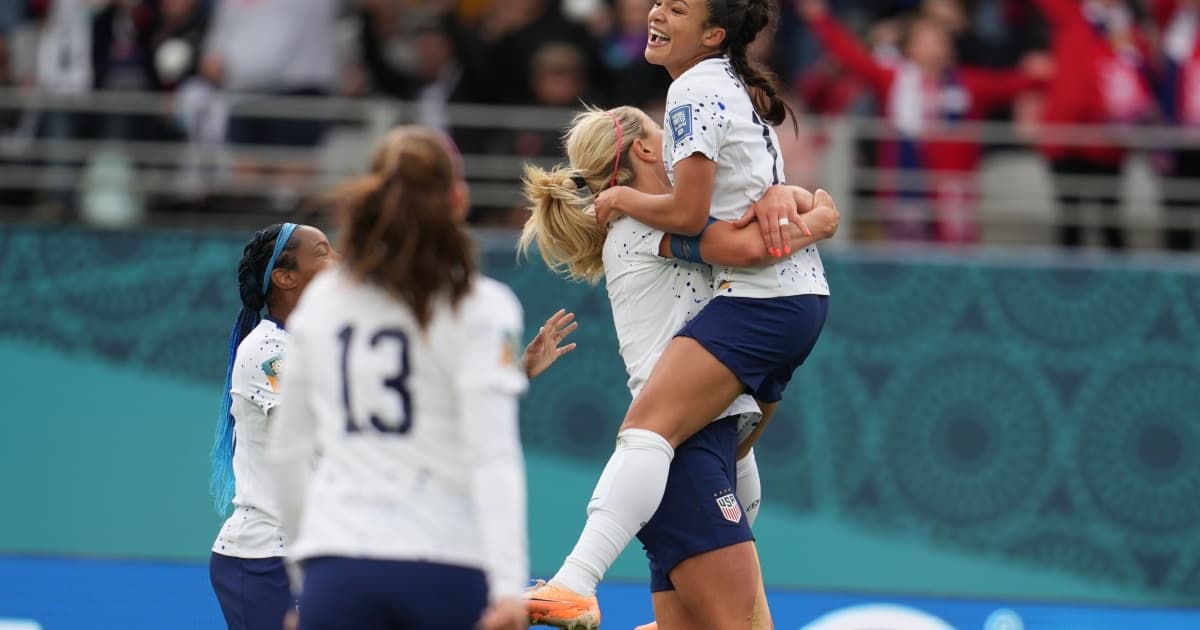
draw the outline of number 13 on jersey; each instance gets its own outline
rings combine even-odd
[[[346,432],[357,433],[369,428],[385,434],[406,434],[412,427],[412,404],[406,381],[409,375],[408,340],[404,330],[388,328],[381,329],[368,336],[364,345],[353,326],[345,326],[337,334],[341,344],[341,357],[342,397],[345,414]],[[366,400],[369,422],[363,423],[361,417],[356,417],[354,402]],[[352,374],[364,377],[352,379]]]

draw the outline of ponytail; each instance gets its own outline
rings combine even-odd
[[[638,108],[624,106],[608,110],[589,107],[574,118],[563,140],[570,166],[558,166],[548,172],[535,166],[526,165],[522,184],[531,214],[522,231],[517,255],[527,255],[530,245],[536,241],[543,260],[551,269],[572,279],[596,283],[604,274],[602,253],[607,230],[587,211],[595,195],[614,185],[629,185],[635,178],[629,152],[635,140],[646,138],[648,117]]]
[[[468,293],[476,267],[469,237],[452,213],[452,191],[461,183],[462,171],[457,154],[444,134],[418,127],[399,127],[389,134],[372,159],[372,174],[341,188],[345,200],[342,215],[340,250],[346,270],[357,279],[375,284],[408,306],[422,328],[432,319],[434,300],[445,294],[455,306]]]
[[[590,198],[580,194],[587,194],[585,179],[568,168],[557,167],[548,172],[536,166],[526,165],[522,182],[525,197],[532,212],[524,227],[519,241],[518,256],[527,256],[530,245],[535,241],[546,265],[556,272],[573,279],[595,283],[603,276],[602,250],[605,239],[605,231],[592,214],[584,213]],[[579,184],[585,184],[582,192]]]
[[[779,94],[777,74],[749,57],[749,47],[760,33],[774,29],[777,22],[777,7],[774,0],[708,0],[710,16],[716,25],[726,29],[725,50],[732,66],[747,88],[756,111],[763,120],[774,126],[781,125],[790,114],[794,133],[799,134],[799,127],[793,110]]]

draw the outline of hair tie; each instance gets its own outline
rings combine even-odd
[[[619,169],[622,150],[623,138],[623,131],[618,118],[612,111],[608,111],[609,116],[612,118],[616,131],[616,154],[613,172],[608,187],[616,186]]]
[[[271,276],[278,258],[286,246],[292,235],[298,226],[291,222],[283,224],[277,237],[273,252],[269,260],[264,272],[262,292],[265,298],[269,290]]]

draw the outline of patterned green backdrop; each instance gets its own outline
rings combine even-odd
[[[843,254],[826,260],[834,293],[828,325],[814,355],[798,374],[778,417],[758,450],[769,505],[784,506],[798,519],[813,516],[887,540],[901,540],[1016,567],[1064,573],[1085,582],[1125,589],[1131,601],[1200,602],[1200,272],[1133,265],[962,262]],[[7,227],[0,231],[0,342],[121,366],[206,392],[220,385],[228,326],[236,310],[235,265],[244,237],[173,232],[108,233]],[[533,261],[516,266],[510,250],[487,253],[487,271],[510,284],[523,301],[529,328],[562,305],[580,314],[579,350],[535,384],[523,407],[523,435],[529,451],[590,473],[603,463],[628,400],[603,289],[559,281]],[[29,445],[26,438],[69,441],[78,433],[68,424],[55,429],[55,400],[20,403],[31,391],[4,391],[24,417],[5,419],[8,446],[0,448],[6,467],[55,444]],[[0,535],[0,547],[46,551],[59,549],[33,513]],[[38,384],[55,379],[54,369],[8,363],[3,368]],[[43,495],[36,477],[9,487],[10,499]],[[170,466],[171,437],[138,435],[121,440],[161,440],[160,465]],[[170,490],[171,501],[194,503],[202,490],[193,479],[190,488]],[[122,409],[97,410],[98,421],[120,425]],[[582,512],[582,497],[562,510]],[[820,577],[793,581],[821,587]],[[169,426],[173,416],[167,404],[161,420]],[[898,579],[889,587],[902,591],[911,586]],[[9,468],[5,485],[23,473]],[[157,549],[172,550],[169,533]],[[83,549],[104,552],[103,545],[87,543]]]

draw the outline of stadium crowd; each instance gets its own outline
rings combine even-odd
[[[1045,142],[1036,124],[1099,125],[1163,124],[1200,127],[1200,2],[1193,0],[861,0],[780,0],[778,32],[757,42],[755,54],[780,74],[795,110],[809,114],[875,116],[885,120],[895,136],[860,146],[858,160],[877,174],[872,189],[880,192],[885,237],[970,244],[978,239],[976,169],[987,146],[973,137],[937,135],[940,123],[963,121],[1013,121],[1018,139],[1037,148],[1056,180],[1059,243],[1068,247],[1085,243],[1084,225],[1098,225],[1104,245],[1118,250],[1128,244],[1119,216],[1118,177],[1127,152],[1120,141],[1096,136],[1081,144]],[[648,0],[6,0],[0,4],[0,86],[18,85],[71,94],[95,90],[170,91],[203,104],[214,94],[381,96],[416,102],[419,123],[447,128],[446,102],[574,107],[581,101],[604,106],[635,104],[659,117],[669,77],[643,60]],[[37,134],[179,140],[214,135],[238,144],[314,146],[326,128],[316,121],[249,122],[235,117],[216,127],[177,117],[142,122],[128,117],[45,118]],[[1154,151],[1153,162],[1164,181],[1164,248],[1194,250],[1200,196],[1190,190],[1188,178],[1200,177],[1200,150]],[[561,152],[553,131],[451,132],[466,152],[552,158]],[[791,181],[813,184],[822,143],[803,131],[781,134]],[[472,216],[475,222],[520,224],[520,210]],[[0,131],[18,124],[13,113],[0,113]]]

